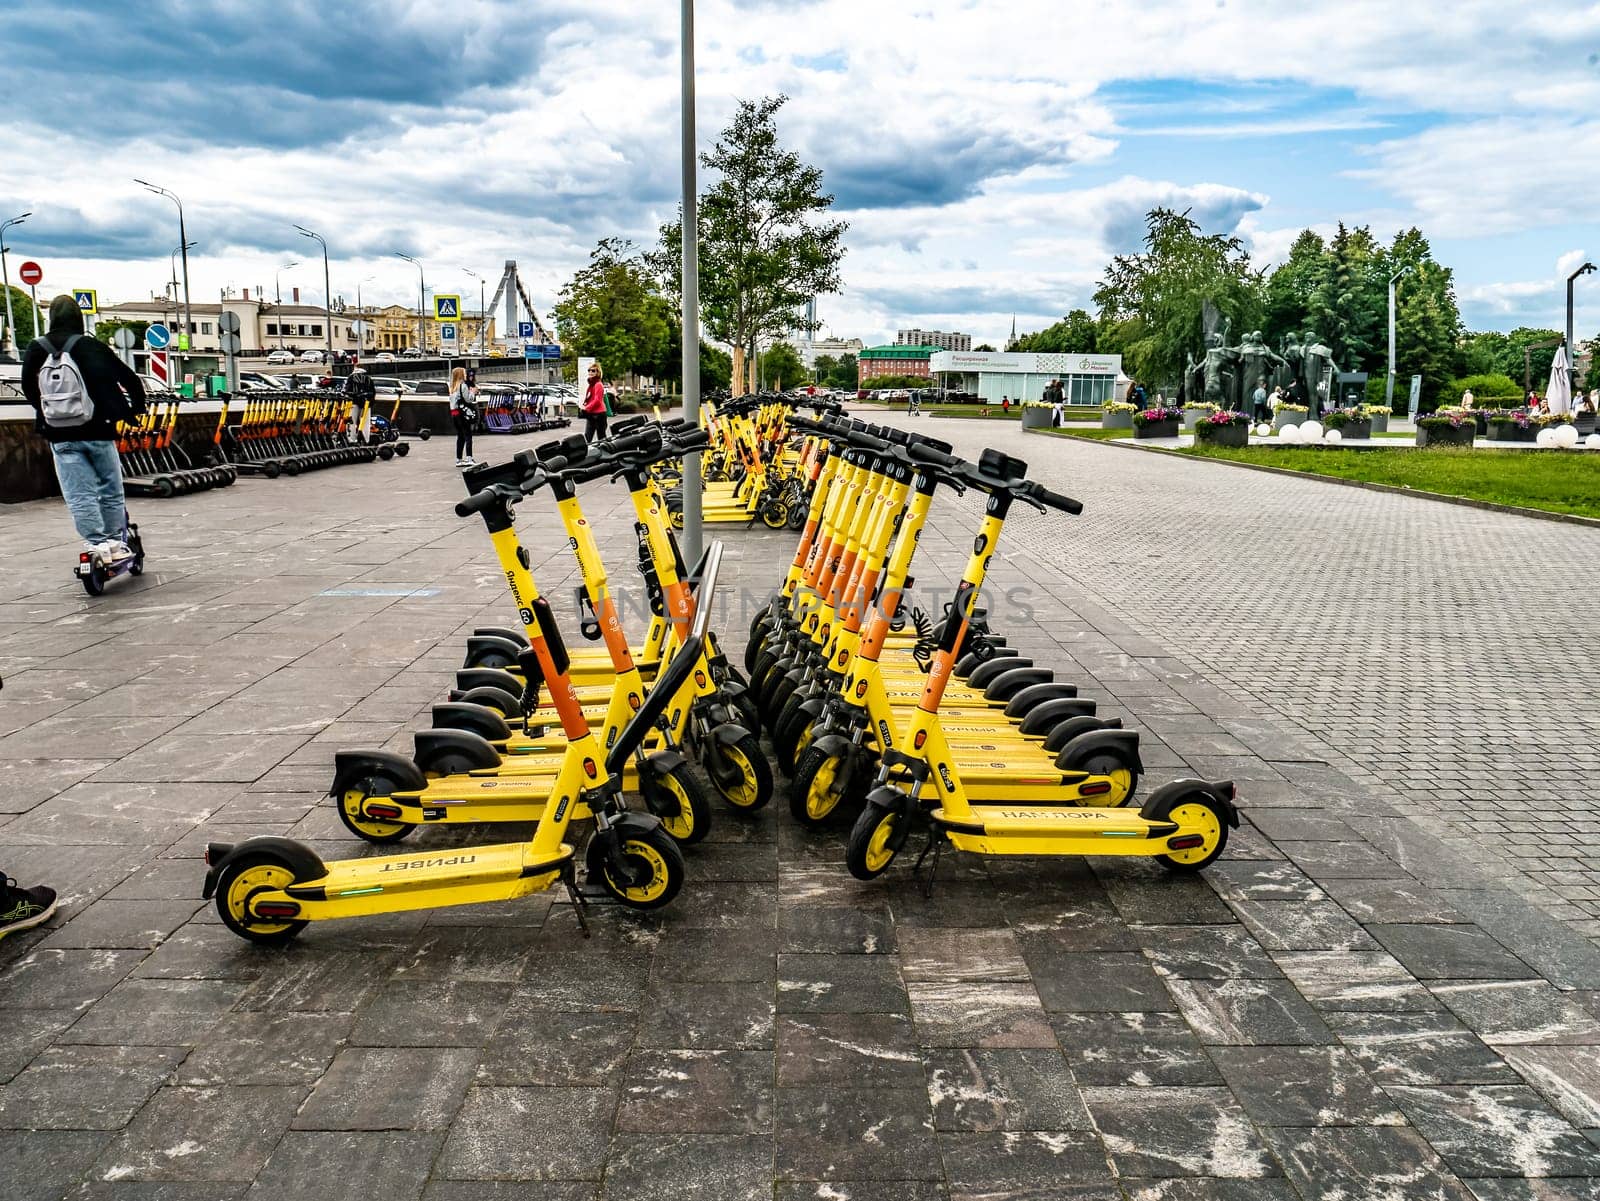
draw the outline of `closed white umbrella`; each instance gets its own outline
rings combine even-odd
[[[1557,349],[1553,362],[1546,397],[1550,412],[1564,414],[1572,409],[1571,376],[1566,347],[1562,346]]]

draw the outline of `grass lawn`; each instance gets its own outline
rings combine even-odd
[[[1094,425],[1077,428],[1047,428],[1034,432],[1058,436],[1069,436],[1100,440],[1123,438],[1131,439],[1134,432],[1130,429],[1109,429]]]
[[[1189,448],[1180,452],[1188,455],[1272,466],[1308,473],[1415,489],[1495,503],[1600,518],[1600,452],[1567,453],[1468,449],[1408,449],[1344,450],[1325,448],[1286,448],[1250,447],[1243,449]]]

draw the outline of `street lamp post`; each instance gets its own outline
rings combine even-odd
[[[360,353],[365,354],[366,349],[365,342],[368,323],[365,316],[362,298],[362,288],[365,282],[371,282],[376,276],[369,276],[358,282],[357,287],[358,298],[357,309],[358,319],[361,323],[361,332],[358,338],[358,346]]]
[[[1574,282],[1579,276],[1595,272],[1597,266],[1591,262],[1585,262],[1566,279],[1566,324],[1565,329],[1569,376],[1569,392],[1571,377],[1575,375],[1576,359],[1576,349],[1574,341]],[[1595,372],[1591,366],[1590,377],[1594,378]]]
[[[173,192],[135,177],[134,182],[139,183],[151,192],[165,196],[173,201],[177,207],[180,221],[180,251],[182,255],[184,297],[183,331],[179,346],[179,350],[187,350],[189,346],[189,339],[192,334],[192,314],[190,306],[190,290],[187,259],[187,250],[189,245],[186,235],[184,211],[181,200]]]
[[[1386,386],[1386,405],[1392,413],[1393,396],[1396,374],[1396,355],[1395,351],[1396,329],[1396,285],[1398,280],[1412,269],[1408,264],[1389,278],[1387,287],[1388,307],[1388,348]]]
[[[3,282],[6,298],[6,323],[4,335],[0,337],[0,354],[5,354],[9,348],[14,352],[17,342],[14,326],[14,311],[5,256],[7,249],[4,244],[4,236],[7,229],[22,223],[32,214],[30,210],[0,224],[0,278]],[[35,337],[41,332],[35,328]]]
[[[299,225],[293,226],[304,236],[314,239],[320,244],[324,261],[327,362],[331,371],[334,360],[333,345],[333,317],[331,307],[331,287],[329,281],[329,269],[326,243],[322,236]]]
[[[425,344],[424,326],[425,316],[425,296],[426,290],[422,264],[414,257],[398,252],[394,252],[396,256],[416,265],[419,271],[418,343],[419,354],[424,353],[426,349]]]
[[[681,281],[682,306],[681,383],[685,423],[693,430],[700,425],[698,259],[694,38],[694,0],[680,0],[680,37],[681,181],[682,192]],[[702,541],[702,490],[700,453],[684,456],[684,552],[689,563],[699,560]]]
[[[289,270],[301,264],[297,261],[282,265],[275,270],[275,308],[280,310],[276,315],[279,331],[280,349],[284,349],[284,324],[281,313],[281,274],[283,270]]]
[[[480,358],[486,357],[486,343],[485,282],[484,277],[469,269],[462,269],[466,274],[473,278],[477,279],[480,284],[480,309],[479,354]]]

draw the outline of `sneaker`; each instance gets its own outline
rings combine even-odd
[[[473,466],[477,465],[477,461],[472,456],[468,455],[463,461],[464,466]]]
[[[133,557],[133,552],[127,544],[119,540],[114,540],[105,544],[108,549],[107,560],[116,563]]]
[[[16,881],[4,876],[0,889],[0,939],[10,933],[31,928],[45,922],[57,911],[56,891],[42,886],[24,890],[18,887]]]

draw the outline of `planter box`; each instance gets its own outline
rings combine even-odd
[[[1272,428],[1275,432],[1289,425],[1300,425],[1309,419],[1309,413],[1294,413],[1276,412],[1273,419]]]
[[[1472,447],[1476,434],[1476,427],[1470,423],[1454,428],[1430,429],[1420,426],[1416,429],[1415,444],[1419,447],[1435,446],[1442,447]]]
[[[1207,414],[1212,410],[1184,408],[1183,412],[1182,429],[1187,432],[1193,431],[1199,419]]]
[[[1233,424],[1229,425],[1207,426],[1196,426],[1196,444],[1235,448],[1247,447],[1250,428],[1248,425]]]
[[[1370,433],[1384,433],[1388,431],[1390,414],[1388,413],[1380,413],[1370,416]]]
[[[1597,414],[1593,413],[1573,414],[1572,422],[1580,435],[1586,435],[1596,432],[1596,422]]]
[[[1135,437],[1141,439],[1168,438],[1176,438],[1179,434],[1179,419],[1170,419],[1164,421],[1148,423],[1135,428]]]
[[[1101,420],[1101,428],[1110,429],[1133,429],[1133,415],[1132,411],[1122,412],[1114,412],[1102,411]]]
[[[1489,436],[1492,440],[1501,441],[1534,443],[1537,438],[1538,427],[1531,426],[1523,427],[1512,421],[1494,421],[1489,423]]]
[[[1371,438],[1373,430],[1373,422],[1369,419],[1359,419],[1348,422],[1340,428],[1341,438],[1346,439],[1354,439],[1367,440]]]
[[[1053,414],[1049,407],[1041,408],[1031,406],[1022,408],[1021,425],[1023,429],[1051,428],[1053,424],[1052,418]]]

